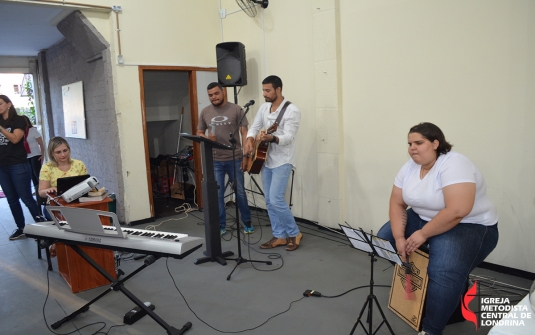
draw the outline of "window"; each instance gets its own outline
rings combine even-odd
[[[14,89],[14,93],[16,94],[20,94],[20,86],[18,85],[13,85]]]

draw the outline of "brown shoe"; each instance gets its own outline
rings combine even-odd
[[[302,233],[298,233],[300,234],[295,237],[290,237],[289,240],[288,244],[286,248],[287,251],[293,251],[297,249],[298,248],[303,237]]]
[[[260,244],[260,248],[265,249],[269,249],[274,248],[278,246],[283,246],[288,244],[288,240],[286,239],[274,237],[272,239],[265,243],[261,245]]]

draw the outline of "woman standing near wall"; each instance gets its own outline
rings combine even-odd
[[[4,95],[0,95],[0,186],[5,194],[17,227],[17,228],[8,239],[14,240],[24,236],[25,219],[19,199],[22,200],[36,221],[42,221],[39,208],[31,193],[31,168],[27,160],[27,154],[23,141],[24,134],[27,126],[24,118],[18,115],[10,99]]]
[[[36,127],[34,127],[30,120],[26,115],[21,116],[26,120],[27,128],[25,135],[26,142],[28,143],[29,151],[27,157],[28,157],[28,161],[32,169],[32,180],[36,194],[36,198],[38,206],[41,206],[43,203],[43,198],[40,197],[38,193],[39,183],[39,176],[41,168],[44,158],[44,146],[41,134],[39,132]]]

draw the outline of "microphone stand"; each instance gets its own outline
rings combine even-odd
[[[229,281],[233,273],[240,264],[249,262],[264,263],[271,266],[272,262],[270,261],[266,261],[254,260],[246,259],[242,257],[241,247],[241,243],[240,232],[241,234],[239,219],[239,199],[237,187],[237,172],[235,155],[236,149],[236,142],[235,135],[238,130],[241,126],[242,122],[249,110],[249,106],[247,106],[245,111],[243,115],[238,123],[236,128],[230,135],[230,140],[229,140],[232,145],[232,154],[234,174],[234,179],[232,184],[232,188],[234,193],[236,197],[235,210],[235,220],[237,229],[238,251],[238,257],[234,259],[232,258],[225,258],[225,260],[235,260],[236,264],[231,273],[226,277]]]

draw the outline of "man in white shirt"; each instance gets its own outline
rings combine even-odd
[[[255,139],[270,142],[267,158],[262,169],[262,180],[265,199],[274,237],[260,246],[265,250],[279,246],[286,246],[286,250],[291,251],[295,250],[299,247],[302,237],[289,206],[284,200],[284,196],[288,180],[292,169],[295,165],[295,154],[294,156],[296,134],[300,124],[301,113],[297,107],[282,96],[282,80],[276,76],[268,76],[262,82],[263,95],[266,101],[259,109],[254,121],[247,134],[247,141],[245,147],[245,153],[252,154],[255,147]],[[276,131],[268,135],[265,130],[272,126],[286,105],[286,108]]]

